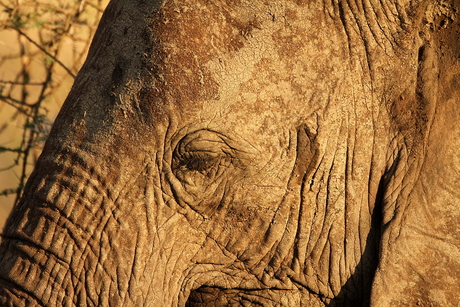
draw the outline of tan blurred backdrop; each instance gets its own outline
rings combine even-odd
[[[0,0],[0,231],[19,194],[18,189],[24,184],[34,165],[50,127],[72,84],[75,76],[83,63],[92,37],[102,13],[109,0],[34,0],[30,1],[10,0]]]

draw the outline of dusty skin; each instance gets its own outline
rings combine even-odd
[[[55,123],[44,150],[27,185],[25,195],[8,220],[0,247],[0,306],[456,306],[460,299],[460,136],[459,66],[460,50],[459,1],[426,0],[408,1],[198,0],[113,0],[106,10],[86,61]]]

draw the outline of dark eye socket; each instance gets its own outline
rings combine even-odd
[[[239,158],[243,153],[235,148],[236,144],[222,134],[213,131],[205,130],[198,130],[183,137],[177,144],[174,150],[172,160],[172,169],[177,178],[187,178],[202,178],[198,175],[206,176],[209,179],[222,174],[233,166],[240,167]]]
[[[204,152],[188,152],[181,160],[179,165],[186,168],[191,171],[205,172],[216,165],[219,161],[219,156],[214,156]]]

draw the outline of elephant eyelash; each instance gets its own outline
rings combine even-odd
[[[195,152],[191,153],[187,153],[182,159],[179,165],[185,167],[191,171],[196,171],[201,173],[206,171],[213,167],[220,159],[211,155],[201,152]]]
[[[239,158],[239,153],[235,146],[231,146],[227,140],[221,134],[211,131],[196,131],[184,137],[176,146],[173,154],[172,169],[177,178],[181,179],[181,181],[187,181],[214,180],[222,175],[231,168],[241,168],[241,162]]]
[[[190,171],[196,171],[202,173],[206,173],[216,166],[222,158],[220,155],[212,155],[205,152],[198,151],[196,152],[189,152],[184,154],[179,164],[180,167],[185,168]]]

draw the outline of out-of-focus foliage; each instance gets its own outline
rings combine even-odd
[[[108,0],[0,0],[0,228],[1,230],[7,212],[20,198],[22,190],[40,152],[57,112],[64,100],[78,71],[83,63],[93,35]]]

